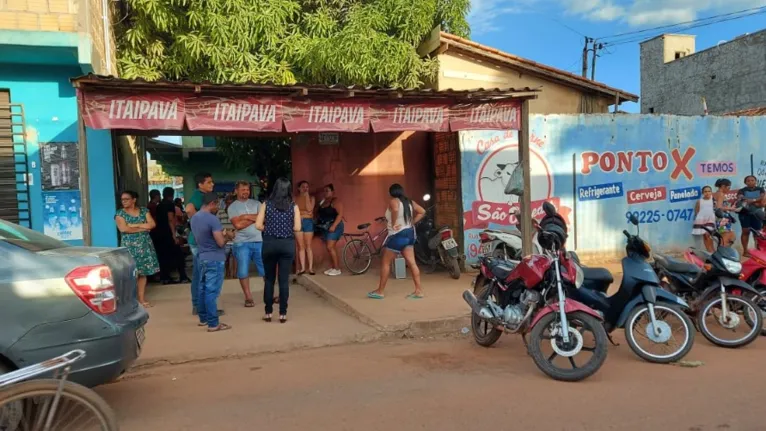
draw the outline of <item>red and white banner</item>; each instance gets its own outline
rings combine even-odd
[[[452,131],[467,130],[519,130],[521,125],[521,103],[517,101],[503,101],[475,104],[465,104],[453,106],[450,111],[450,127]]]
[[[283,108],[283,120],[285,129],[289,132],[368,132],[370,123],[369,113],[370,103],[331,101],[285,101]]]
[[[518,222],[516,215],[510,215],[511,209],[520,205],[516,204],[504,204],[491,202],[475,201],[472,205],[472,210],[464,213],[464,229],[486,229],[490,223],[509,226],[517,224]],[[571,212],[571,208],[560,205],[560,200],[557,196],[549,199],[535,201],[531,202],[533,219],[540,220],[546,215],[542,207],[544,202],[548,201],[556,207],[558,212],[568,225],[570,224],[569,215]]]
[[[85,112],[82,113],[86,126],[95,129],[167,130],[183,130],[185,115],[185,96],[171,93],[167,94],[153,93],[149,95],[135,95],[124,93],[95,93],[85,93],[83,103]]]
[[[374,132],[418,131],[445,132],[449,131],[449,105],[441,104],[427,104],[376,104],[371,106],[371,124]]]
[[[187,98],[186,104],[186,120],[189,131],[249,131],[282,132],[282,103],[280,99],[272,98],[241,97],[205,96]]]

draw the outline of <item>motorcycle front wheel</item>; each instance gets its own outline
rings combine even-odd
[[[646,361],[656,363],[670,363],[679,361],[693,348],[695,329],[691,320],[682,310],[668,304],[654,304],[655,316],[659,333],[654,330],[647,304],[643,304],[634,308],[629,315],[624,329],[627,342],[634,353]],[[661,346],[662,353],[652,353],[650,347]],[[677,332],[674,328],[678,328]]]
[[[606,360],[608,350],[607,345],[607,335],[601,321],[583,312],[578,311],[566,314],[569,326],[569,343],[564,343],[560,328],[558,312],[550,313],[540,319],[530,333],[529,352],[538,368],[547,375],[556,380],[573,382],[582,380],[596,373]],[[544,347],[548,348],[552,353],[543,352]],[[585,338],[586,333],[592,333],[592,337]],[[584,361],[583,356],[590,356]]]
[[[722,309],[722,300],[720,296],[716,296],[703,305],[697,316],[697,326],[705,338],[715,345],[728,348],[738,348],[752,343],[762,332],[763,316],[760,309],[753,301],[746,297],[737,295],[727,294],[727,304],[728,316],[723,316]],[[724,335],[734,335],[735,338],[730,340],[724,339]]]
[[[495,344],[499,339],[503,333],[503,331],[497,329],[488,321],[482,318],[475,313],[471,313],[471,329],[475,340],[480,346],[489,347]],[[486,301],[489,297],[491,293],[491,282],[486,282],[482,287],[477,286],[474,293],[477,298],[482,301]]]

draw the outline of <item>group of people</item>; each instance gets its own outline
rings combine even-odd
[[[264,321],[272,322],[275,302],[279,307],[279,322],[286,323],[289,297],[289,281],[297,251],[299,267],[297,274],[314,274],[312,244],[315,233],[319,235],[326,246],[332,266],[323,273],[329,276],[341,275],[336,245],[344,232],[343,205],[335,195],[335,187],[331,184],[324,186],[324,198],[317,204],[306,181],[298,182],[297,193],[293,196],[290,181],[281,177],[273,184],[270,196],[263,202],[251,198],[251,184],[245,181],[236,182],[235,200],[228,204],[227,212],[234,229],[225,229],[217,215],[221,199],[213,192],[214,184],[211,173],[200,173],[195,176],[196,189],[182,212],[171,188],[163,189],[161,200],[152,190],[149,206],[141,207],[138,203],[138,194],[132,190],[121,193],[122,208],[117,211],[115,221],[121,233],[121,245],[128,248],[136,263],[138,272],[137,289],[138,301],[146,307],[150,306],[145,297],[147,277],[159,272],[163,283],[172,283],[170,273],[174,268],[182,281],[187,281],[180,243],[181,228],[188,218],[190,226],[188,241],[193,260],[191,283],[192,313],[198,316],[199,324],[214,332],[230,329],[230,325],[220,322],[219,317],[225,313],[217,305],[225,274],[226,244],[232,241],[232,253],[237,263],[237,274],[245,299],[245,307],[255,307],[250,286],[249,266],[253,263],[264,280]],[[420,276],[413,250],[415,242],[415,224],[424,217],[425,211],[421,206],[407,198],[401,185],[395,184],[390,187],[390,200],[385,210],[389,234],[386,240],[378,288],[367,294],[370,299],[382,299],[392,263],[397,253],[401,253],[410,267],[416,290],[407,297],[413,299],[423,298]],[[275,296],[275,285],[279,293]]]
[[[718,218],[715,213],[716,208],[726,212],[736,212],[742,229],[740,239],[744,256],[749,256],[748,252],[751,230],[761,230],[764,225],[764,209],[766,205],[766,190],[757,185],[757,178],[751,174],[744,178],[744,187],[738,190],[736,202],[732,203],[725,198],[730,192],[732,183],[729,179],[723,178],[715,181],[716,192],[709,186],[703,186],[702,191],[702,196],[694,208],[695,218],[692,231],[692,235],[696,238],[701,238],[706,249],[710,252],[714,252],[714,242],[707,229],[714,228],[721,234],[723,245],[730,246],[735,242],[735,236],[731,224],[727,218]]]

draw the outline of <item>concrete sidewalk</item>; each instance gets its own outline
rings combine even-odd
[[[287,323],[281,325],[276,317],[272,323],[263,322],[263,281],[259,278],[253,277],[250,282],[256,304],[255,308],[246,308],[238,280],[226,280],[218,305],[227,312],[220,320],[233,326],[231,330],[209,334],[205,328],[197,326],[198,318],[191,314],[190,291],[189,284],[164,286],[151,284],[148,289],[148,299],[154,306],[148,309],[150,315],[143,352],[134,366],[138,368],[160,364],[174,364],[195,361],[243,357],[263,353],[286,351],[303,348],[310,348],[370,340],[383,336],[380,332],[339,311],[325,301],[295,284],[291,285]]]

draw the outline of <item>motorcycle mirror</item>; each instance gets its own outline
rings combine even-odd
[[[636,215],[631,213],[630,217],[629,221],[630,219],[631,224],[638,226],[639,222],[638,217],[637,219]]]
[[[430,201],[431,197],[430,194],[426,194],[423,196],[423,200],[426,202]]]
[[[550,217],[554,217],[557,213],[556,209],[550,202],[546,201],[543,204],[543,209],[546,215]]]

